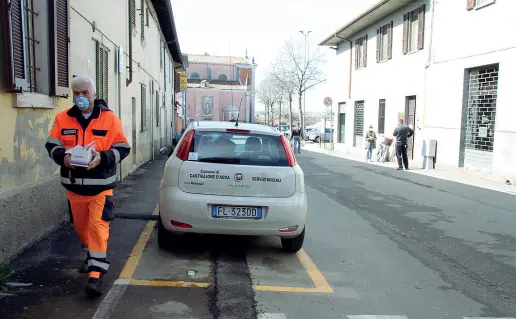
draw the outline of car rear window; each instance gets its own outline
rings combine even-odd
[[[239,133],[212,131],[196,131],[193,138],[188,159],[190,161],[209,162],[227,164],[245,165],[266,166],[289,166],[289,162],[282,142],[279,136],[273,136],[248,133]]]

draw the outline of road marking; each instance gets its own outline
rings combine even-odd
[[[328,283],[322,274],[304,250],[304,248],[297,252],[297,256],[312,280],[316,288],[295,287],[279,286],[266,286],[258,285],[254,287],[255,290],[262,291],[286,292],[305,293],[333,293],[333,290]]]
[[[146,225],[128,259],[119,277],[104,298],[94,314],[93,319],[107,319],[111,317],[111,313],[116,307],[116,305],[126,290],[134,273],[154,227],[156,221],[149,221]],[[154,210],[153,215],[159,215],[159,203]]]
[[[407,316],[389,315],[348,315],[347,317],[350,319],[408,319],[408,317]]]
[[[115,283],[111,288],[108,293],[104,298],[99,306],[96,311],[92,319],[108,319],[111,317],[112,313],[116,307],[116,305],[120,299],[123,295],[128,286],[129,285],[121,285]]]
[[[258,315],[257,319],[285,319],[287,318],[285,314],[281,313],[263,313]]]
[[[171,287],[192,288],[209,288],[212,284],[208,283],[196,282],[174,281],[147,280],[130,279],[128,284],[136,286],[143,286],[166,287]]]
[[[321,290],[321,292],[333,293],[333,290],[328,283],[322,274],[310,258],[302,248],[297,254],[299,259],[309,274],[316,287]]]
[[[131,279],[141,258],[141,257],[150,237],[156,223],[156,221],[149,221],[145,227],[139,238],[128,259],[120,275],[119,279]],[[159,215],[159,205],[157,205],[154,211],[153,215]]]
[[[496,317],[462,317],[465,319],[516,319],[516,318],[512,317],[502,317],[504,318]]]

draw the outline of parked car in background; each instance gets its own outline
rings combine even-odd
[[[309,136],[308,134],[308,139],[318,144],[321,139],[321,129],[317,128],[310,132]],[[322,136],[322,141],[325,142],[329,142],[331,138],[331,134],[332,134],[334,130],[326,127],[324,135],[323,133]]]
[[[309,140],[309,139],[311,132],[314,132],[312,131],[316,130],[316,128],[306,128],[305,131],[304,138],[305,140]]]

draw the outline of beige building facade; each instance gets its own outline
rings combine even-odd
[[[5,21],[0,27],[2,36],[7,35],[1,42],[0,59],[8,62],[0,67],[1,78],[0,105],[1,112],[0,125],[0,242],[7,243],[0,252],[0,264],[7,261],[17,253],[57,227],[67,216],[65,192],[59,181],[56,164],[49,158],[44,145],[57,113],[73,106],[70,82],[74,76],[86,74],[96,81],[97,93],[120,118],[131,147],[131,153],[118,168],[119,181],[142,165],[155,157],[160,147],[171,143],[173,134],[174,109],[173,105],[178,86],[175,75],[182,69],[182,59],[170,1],[164,0],[53,0],[50,7],[47,1],[28,2],[21,0],[9,0],[1,3],[0,13]]]

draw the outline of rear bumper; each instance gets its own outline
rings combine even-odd
[[[221,196],[185,193],[176,186],[169,186],[160,190],[159,201],[160,217],[165,229],[172,232],[235,235],[266,236],[279,236],[285,238],[296,237],[301,233],[305,225],[307,216],[307,210],[306,193],[295,193],[292,197],[284,198],[265,198]],[[214,218],[210,214],[212,205],[250,206],[263,208],[263,217],[259,220],[242,220]],[[179,228],[172,225],[171,220],[189,224],[193,228]],[[292,232],[280,232],[280,229],[297,225],[298,229]]]

